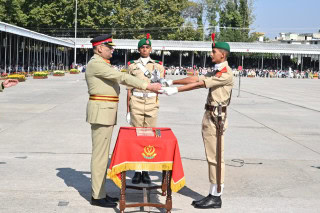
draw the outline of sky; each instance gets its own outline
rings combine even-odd
[[[266,33],[266,37],[273,39],[281,32],[304,33],[314,33],[320,31],[320,0],[255,0],[253,12],[255,16],[255,20],[252,26],[253,31]]]

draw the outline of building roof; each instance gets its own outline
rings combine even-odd
[[[229,42],[230,47],[232,52],[245,53],[265,53],[288,54],[306,54],[310,55],[315,54],[320,54],[320,45],[298,44],[286,44],[275,42],[250,42],[252,43],[244,42]],[[211,51],[211,42],[195,41],[184,41],[162,40],[152,40],[152,46],[153,50],[180,51],[204,51],[208,52]],[[115,49],[137,49],[137,45],[140,40],[124,39],[112,39],[116,45]],[[91,38],[77,38],[76,44],[77,48],[93,48],[90,42]],[[61,39],[70,41],[74,42],[74,38],[61,38]]]
[[[69,41],[61,40],[60,38],[52,37],[47,35],[32,31],[26,29],[21,27],[16,26],[2,22],[0,22],[0,31],[6,32],[34,39],[47,42],[50,43],[59,45],[64,46],[70,47],[74,47],[74,44]]]
[[[297,54],[316,55],[320,55],[320,45],[300,44],[286,44],[274,42],[269,43],[257,42],[248,43],[244,42],[229,42],[231,50],[231,52],[246,53],[266,53],[289,54]],[[162,40],[152,40],[152,48],[155,50],[178,51],[203,51],[207,52],[211,51],[211,42],[203,41],[184,41]],[[0,22],[0,31],[2,31],[38,40],[69,47],[74,48],[74,38],[62,38],[52,37],[47,35],[32,31],[2,22]],[[114,43],[118,46],[114,47],[117,49],[124,49],[133,50],[137,49],[137,45],[139,40],[127,39],[114,39]],[[77,38],[76,43],[76,48],[93,48],[90,42],[91,38]]]

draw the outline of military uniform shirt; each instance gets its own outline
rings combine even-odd
[[[207,104],[211,105],[212,106],[217,106],[220,102],[222,106],[227,106],[229,102],[229,100],[233,86],[233,76],[232,69],[228,66],[228,62],[226,61],[222,63],[221,62],[221,66],[219,70],[215,72],[209,72],[205,75],[203,76],[199,76],[199,81],[203,80],[206,88],[210,88],[207,99]]]
[[[87,83],[89,95],[98,95],[119,96],[120,90],[119,84],[129,85],[135,87],[145,90],[148,85],[148,83],[125,73],[122,73],[116,70],[109,64],[100,56],[95,54],[90,60],[87,66],[86,74],[85,75]],[[89,100],[87,107],[87,122],[93,124],[112,125],[116,124],[117,113],[118,103],[116,102]]]
[[[160,78],[164,78],[164,67],[158,63],[154,60],[150,59],[145,66],[143,64],[140,57],[139,59],[134,61],[134,63],[130,64],[128,68],[128,74],[132,75],[148,83],[151,83],[151,80],[147,77],[145,75],[143,71],[141,70],[137,64],[140,63],[152,74],[152,73],[156,68],[160,73]],[[135,91],[143,92],[141,90],[135,89]],[[132,87],[128,87],[127,90],[133,89]],[[147,90],[147,92],[151,92],[149,91]]]

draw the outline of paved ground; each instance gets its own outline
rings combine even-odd
[[[223,208],[219,210],[196,210],[190,204],[193,199],[199,199],[208,194],[207,166],[204,155],[204,150],[201,138],[200,127],[207,90],[203,89],[178,94],[171,97],[161,96],[159,126],[171,127],[178,138],[186,179],[186,187],[179,192],[173,194],[173,212],[319,212],[320,206],[320,94],[320,80],[290,79],[249,79],[241,78],[241,95],[238,97],[237,83],[233,93],[232,103],[229,109],[229,125],[226,135],[225,156],[227,164],[226,186],[223,198]],[[89,126],[85,121],[85,110],[88,97],[83,74],[60,77],[51,76],[45,80],[37,80],[29,79],[15,87],[6,89],[0,96],[0,212],[119,212],[118,209],[108,209],[93,207],[89,204],[90,196],[90,172],[89,168],[91,144]],[[118,124],[114,131],[112,150],[120,126],[127,126],[125,119],[125,90],[123,86],[119,105]],[[119,190],[109,179],[107,186],[112,196],[119,196]],[[135,191],[130,191],[128,197],[131,202],[143,200],[141,195]],[[151,195],[151,200],[156,202],[165,200],[156,192]],[[159,173],[151,172],[154,183],[159,183]],[[140,212],[143,210],[131,208],[125,212]],[[164,212],[163,210],[152,208],[152,212]],[[182,76],[168,76],[168,78],[176,78]],[[129,179],[133,175],[129,173]]]

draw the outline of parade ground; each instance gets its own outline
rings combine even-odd
[[[271,212],[319,212],[320,202],[320,80],[312,79],[287,79],[241,78],[241,91],[239,96],[238,89],[238,78],[236,78],[231,103],[228,109],[229,124],[225,136],[226,179],[221,209],[200,210],[194,209],[191,203],[194,199],[200,199],[208,195],[209,188],[207,164],[201,134],[201,123],[208,90],[200,89],[169,96],[160,95],[160,110],[158,126],[171,128],[178,140],[187,185],[178,192],[173,194],[173,212],[185,213],[204,212]],[[90,206],[91,192],[90,174],[91,140],[90,125],[85,122],[88,96],[84,73],[76,75],[67,74],[63,77],[55,77],[51,76],[47,79],[34,79],[30,78],[14,87],[7,88],[0,96],[0,212],[6,213],[17,212],[29,213],[70,212],[119,212],[119,204],[116,210]],[[126,89],[122,85],[118,113],[118,122],[114,129],[110,153],[112,152],[120,126],[128,126],[125,119],[126,111]],[[128,190],[127,199],[129,203],[143,201],[141,191]],[[111,180],[107,180],[107,191],[110,196],[119,197],[120,190]],[[162,209],[146,208],[127,208],[125,212],[166,212]],[[165,198],[161,196],[160,191],[153,191],[150,196],[151,202],[164,202]],[[154,184],[159,184],[161,179],[160,172],[150,172]],[[127,183],[131,183],[133,172],[127,172]],[[167,75],[169,79],[185,77]]]

